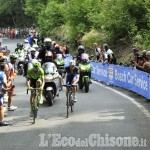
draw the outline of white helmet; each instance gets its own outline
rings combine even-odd
[[[70,60],[69,64],[71,65],[69,66],[75,66],[76,64],[75,60]]]
[[[45,38],[44,40],[44,44],[46,42],[51,42],[53,41],[49,38]]]
[[[40,47],[36,44],[32,44],[34,45],[32,47],[36,49],[36,48]]]
[[[36,52],[36,49],[32,47],[31,46],[30,52]]]
[[[17,59],[19,57],[15,54],[10,54],[10,58],[15,59]]]
[[[29,43],[28,40],[29,39],[24,39],[24,43]]]

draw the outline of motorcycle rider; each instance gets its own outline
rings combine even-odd
[[[82,45],[81,44],[78,48],[78,52],[76,56],[76,58],[77,66],[81,61],[81,56],[84,52],[85,54],[85,47]]]
[[[18,52],[18,50],[19,52],[21,48],[21,44],[19,43],[17,43],[17,48],[15,50],[16,55]]]
[[[62,46],[60,46],[57,44],[56,44],[52,52],[53,52],[54,58],[54,60],[57,56],[57,54],[62,54],[61,47]]]
[[[26,76],[27,75],[28,65],[30,62],[31,64],[33,59],[37,59],[37,56],[35,48],[32,47],[30,50],[30,53],[26,56],[25,61],[26,59],[26,63],[24,63],[24,76]]]
[[[38,90],[40,96],[40,100],[39,103],[42,104],[43,104],[43,99],[42,90],[44,86],[44,71],[41,67],[41,64],[37,61],[33,63],[33,67],[28,70],[27,75],[26,84],[28,89],[31,89],[30,103],[31,109],[30,114],[31,116],[33,112],[32,111],[32,107],[34,92],[33,94],[32,88],[39,88],[39,92]]]
[[[67,68],[66,66],[63,74],[63,84],[64,82],[64,78],[66,82],[66,84],[72,85],[73,84],[77,84],[79,80],[79,70],[77,66],[76,68],[76,64],[75,60],[70,60],[69,66]],[[76,88],[74,85],[73,90],[73,101],[76,102],[77,101],[76,96]],[[66,98],[68,94],[68,92],[67,87],[66,89]]]
[[[27,52],[28,54],[30,47],[31,49],[31,44],[30,46],[28,39],[25,39],[24,42],[24,49],[27,55]]]
[[[79,79],[81,83],[82,77],[83,76],[82,73],[80,72],[80,68],[82,67],[82,64],[85,64],[90,66],[91,67],[92,67],[90,61],[89,62],[89,58],[88,54],[85,53],[81,54],[81,58],[80,56],[81,60],[78,66],[79,68],[80,75],[80,79]],[[92,84],[91,79],[91,70],[88,71],[90,72],[87,72],[90,79],[89,83]]]
[[[39,53],[38,58],[41,59],[41,64],[43,64],[44,63],[46,58],[45,58],[47,51],[52,51],[51,46],[52,40],[49,38],[45,38],[44,41],[44,46],[40,49]]]

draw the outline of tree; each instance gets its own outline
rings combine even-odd
[[[41,30],[46,33],[50,33],[53,29],[61,26],[65,23],[64,13],[65,7],[64,8],[64,3],[57,3],[57,2],[53,0],[51,1],[47,4],[46,8],[42,10],[43,11],[39,14],[39,18],[38,23],[40,27]]]

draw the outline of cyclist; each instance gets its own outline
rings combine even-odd
[[[40,100],[39,103],[42,104],[43,102],[42,90],[44,86],[44,72],[42,68],[41,69],[41,64],[37,61],[33,63],[33,67],[29,69],[27,73],[27,77],[26,84],[28,89],[31,89],[30,103],[32,107],[33,100],[34,94],[32,90],[32,88],[37,88],[41,89],[39,91]],[[31,106],[31,110],[30,115],[32,115],[32,108]]]
[[[70,60],[69,66],[67,68],[66,66],[63,74],[63,82],[64,84],[64,80],[65,76],[66,78],[65,81],[66,79],[66,84],[72,85],[73,84],[77,84],[79,80],[79,71],[78,67],[75,66],[76,62],[75,64],[75,60]],[[74,85],[73,90],[73,101],[76,102],[77,101],[76,96],[76,88]],[[68,94],[68,90],[66,90],[66,98]]]

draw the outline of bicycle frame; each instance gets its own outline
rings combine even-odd
[[[41,89],[38,88],[35,88],[31,89],[27,89],[27,93],[28,95],[28,90],[29,90],[34,93],[31,94],[34,94],[32,105],[33,119],[33,124],[35,124],[35,119],[37,116],[38,109],[39,105],[39,101],[38,98],[39,94],[37,94],[37,91]]]
[[[77,87],[77,85],[62,85],[66,87],[68,91],[67,98],[67,119],[69,116],[69,108],[71,108],[71,112],[73,112],[74,102],[72,102],[72,95],[73,91],[72,93],[73,87]]]

